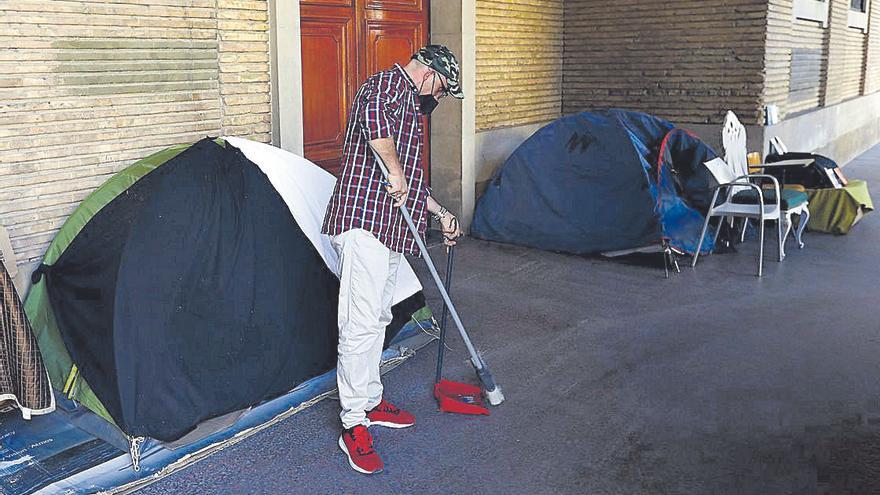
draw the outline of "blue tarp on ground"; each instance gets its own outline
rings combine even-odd
[[[714,181],[702,163],[718,156],[712,149],[693,135],[664,120],[645,114],[615,109],[595,112],[586,112],[561,118],[539,130],[521,145],[495,174],[477,206],[471,232],[476,237],[548,250],[582,254],[633,249],[660,243],[665,237],[673,247],[685,252],[695,251]],[[712,249],[709,238],[703,247],[704,253]]]
[[[0,495],[14,495],[64,493],[69,495],[125,492],[162,478],[202,458],[237,442],[291,415],[334,389],[336,385],[334,369],[307,381],[288,393],[247,410],[231,425],[181,446],[175,446],[148,439],[140,448],[140,464],[138,472],[133,469],[125,438],[120,431],[90,411],[58,395],[59,407],[55,412],[26,421],[15,408],[0,409]],[[420,329],[431,328],[432,321],[424,320],[405,324],[383,355],[385,361],[401,361],[434,339]]]

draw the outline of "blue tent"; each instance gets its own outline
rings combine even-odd
[[[713,187],[716,183],[702,163],[717,157],[712,149],[692,134],[662,119],[639,113],[613,109],[566,116],[540,129],[520,146],[494,175],[477,206],[471,232],[477,238],[550,250],[581,254],[635,249],[661,244],[664,239],[674,248],[691,254],[695,250]],[[703,253],[712,249],[711,238],[703,246]]]

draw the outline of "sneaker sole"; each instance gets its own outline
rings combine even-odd
[[[345,453],[349,463],[352,468],[356,471],[360,473],[368,475],[380,473],[382,472],[382,468],[376,471],[368,471],[358,466],[354,463],[346,446],[341,436],[338,439],[338,444],[341,450]]]
[[[369,424],[372,426],[378,426],[391,428],[395,429],[399,429],[414,426],[415,423],[405,424],[388,422],[380,421],[373,421],[371,420]]]

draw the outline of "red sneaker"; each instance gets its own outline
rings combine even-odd
[[[403,411],[384,399],[382,399],[380,403],[371,410],[366,413],[371,425],[383,426],[391,428],[403,428],[415,425],[415,418],[410,412]]]
[[[361,425],[357,425],[352,428],[344,430],[338,441],[339,446],[344,453],[348,456],[349,463],[353,469],[361,473],[368,474],[373,474],[381,472],[384,467],[383,461],[373,448],[373,442],[372,437],[365,426]]]

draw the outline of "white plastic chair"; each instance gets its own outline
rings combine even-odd
[[[747,154],[747,137],[745,128],[734,113],[728,110],[724,120],[722,132],[722,144],[725,152],[724,161],[732,170],[736,176],[744,176],[749,174]]]
[[[747,157],[747,137],[745,128],[733,112],[729,110],[725,117],[722,132],[722,141],[726,159],[706,163],[720,187],[728,185],[725,203],[730,203],[729,210],[742,213],[738,215],[729,214],[730,227],[733,227],[735,218],[743,218],[740,242],[744,242],[746,229],[750,218],[760,219],[758,215],[745,213],[743,207],[756,209],[759,204],[766,206],[763,189],[755,185],[754,180],[765,183],[772,176],[761,174],[749,174],[749,167]],[[795,234],[799,249],[804,247],[802,236],[810,215],[806,196],[796,192],[787,190],[781,190],[775,177],[772,181],[774,185],[773,194],[770,199],[774,200],[778,213],[765,214],[764,219],[777,220],[780,234],[780,262],[785,258],[785,243],[793,224],[792,218],[795,214],[799,215],[799,222]],[[769,165],[759,164],[751,166],[758,168],[787,164],[792,165],[795,161],[787,161]],[[763,254],[763,220],[759,223],[761,244],[759,251]],[[744,202],[741,197],[752,193],[758,198],[752,197],[750,202]],[[716,207],[714,199],[710,211],[717,213],[724,210]],[[762,259],[759,259],[758,277],[762,272]],[[776,146],[782,146],[781,141],[777,140]],[[692,266],[696,264],[695,256]],[[707,215],[706,227],[709,219]]]
[[[745,128],[734,113],[728,109],[723,123],[722,134],[722,145],[725,153],[724,157],[724,161],[731,170],[735,177],[743,177],[749,174],[747,151],[747,136]],[[742,229],[739,242],[743,242],[745,238],[745,234],[748,224],[748,219],[744,219],[742,223]],[[744,190],[742,187],[733,187],[733,193],[735,194]],[[732,230],[734,226],[734,218],[730,218],[730,226]]]
[[[781,220],[783,211],[780,205],[780,191],[778,182],[775,177],[764,174],[755,174],[736,176],[728,165],[720,157],[705,164],[718,183],[715,187],[711,203],[705,219],[699,242],[692,261],[692,268],[696,265],[709,224],[712,217],[720,217],[721,220],[714,236],[716,242],[723,222],[728,218],[732,220],[736,218],[753,219],[758,220],[759,242],[759,248],[757,276],[762,276],[763,268],[764,236],[764,222],[776,220],[777,225],[778,259],[780,263],[784,258],[782,224]],[[739,191],[753,190],[757,195],[758,204],[746,204],[733,202],[734,195]],[[763,191],[760,182],[772,181],[775,201],[770,204],[765,204]],[[724,201],[718,202],[720,192],[725,188]]]

